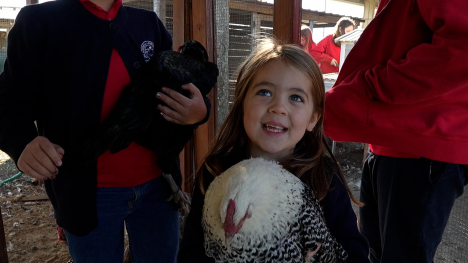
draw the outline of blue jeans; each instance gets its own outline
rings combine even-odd
[[[468,182],[468,165],[460,165],[430,160],[423,158],[418,159],[396,158],[371,154],[366,161],[362,176],[360,201],[366,204],[359,210],[359,223],[361,233],[368,239],[370,246],[370,262],[393,263],[409,263],[432,262],[456,198],[462,195],[464,191],[464,187]]]
[[[114,263],[123,262],[124,246],[124,222],[128,233],[130,251],[133,263],[160,262],[176,262],[179,238],[179,230],[178,211],[174,203],[165,201],[171,194],[169,186],[164,178],[161,176],[144,184],[135,187],[121,188],[97,188],[97,201],[98,227],[85,236],[75,236],[65,231],[70,253],[75,263]]]

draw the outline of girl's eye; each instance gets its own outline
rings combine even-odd
[[[256,94],[263,96],[271,96],[271,92],[267,90],[263,89],[261,90]]]
[[[299,102],[303,102],[303,101],[302,97],[301,97],[297,95],[291,95],[290,98],[291,100]]]

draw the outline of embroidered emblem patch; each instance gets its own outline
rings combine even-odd
[[[144,41],[141,46],[141,51],[144,57],[145,61],[145,62],[149,62],[149,61],[154,54],[154,43],[150,41]]]

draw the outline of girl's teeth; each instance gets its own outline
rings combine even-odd
[[[282,127],[270,125],[265,125],[265,129],[268,131],[273,132],[282,132],[286,130],[287,129]]]

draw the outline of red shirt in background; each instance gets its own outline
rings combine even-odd
[[[323,74],[338,72],[340,67],[329,65],[333,58],[340,64],[340,54],[341,48],[334,44],[333,35],[329,35],[323,39],[312,49],[311,54],[312,56],[320,66]]]

